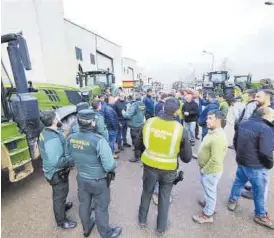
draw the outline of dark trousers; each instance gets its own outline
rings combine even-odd
[[[52,187],[52,191],[53,207],[54,214],[57,225],[60,225],[65,222],[66,218],[65,209],[66,205],[66,201],[69,190],[69,186],[68,177],[63,179],[59,177],[58,172],[56,172],[50,181],[48,179],[48,181]]]
[[[83,178],[78,175],[77,177],[78,187],[78,196],[80,204],[79,209],[79,213],[83,228],[84,233],[89,231],[92,224],[90,220],[92,210],[91,209],[91,199],[94,203],[95,215],[95,220],[97,227],[99,233],[102,238],[109,238],[112,232],[112,229],[109,224],[109,217],[108,208],[110,201],[110,190],[107,186],[107,180],[105,179],[95,180],[97,179],[87,179]]]
[[[119,120],[119,124],[117,137],[117,141],[118,147],[121,147],[122,143],[123,140],[123,144],[126,144],[127,142],[127,130],[128,128],[126,120]]]
[[[135,149],[137,141],[137,140],[140,134],[141,128],[131,128],[130,132],[133,146],[134,146]],[[136,150],[134,151],[135,153],[135,158],[139,157],[136,155]]]
[[[199,135],[199,119],[197,119],[196,121],[195,134],[196,139]]]
[[[168,227],[168,213],[170,202],[169,203],[172,188],[173,186],[173,182],[176,177],[176,171],[169,171],[161,170],[149,167],[144,164],[143,177],[143,189],[141,199],[141,203],[139,209],[139,213],[138,218],[140,223],[147,223],[147,216],[149,209],[150,203],[153,193],[155,184],[159,181],[159,201],[158,205],[157,228],[157,232],[161,232],[165,231]]]
[[[146,112],[145,115],[146,120],[150,119],[151,118],[155,116],[151,113],[147,112]]]

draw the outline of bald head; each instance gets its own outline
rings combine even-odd
[[[195,99],[199,98],[200,94],[201,93],[197,90],[196,89],[193,93],[193,98]]]
[[[262,107],[258,109],[255,114],[258,117],[264,119],[270,122],[274,121],[274,110],[272,108],[268,107]]]

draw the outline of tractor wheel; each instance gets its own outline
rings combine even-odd
[[[234,89],[234,95],[235,97],[240,96],[241,96],[242,92],[241,88],[239,86],[235,86]]]
[[[234,88],[225,88],[224,91],[224,97],[226,100],[234,98]]]

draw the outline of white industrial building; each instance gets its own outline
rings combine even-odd
[[[22,31],[24,36],[27,41],[32,66],[32,70],[27,72],[27,78],[33,82],[48,83],[71,86],[76,86],[76,75],[78,71],[78,64],[81,64],[83,71],[102,69],[109,70],[115,73],[117,86],[122,84],[122,50],[120,46],[64,18],[63,0],[6,0],[2,0],[2,30],[1,34],[16,33]],[[12,77],[11,71],[8,60],[6,45],[2,45],[2,59],[11,77]]]

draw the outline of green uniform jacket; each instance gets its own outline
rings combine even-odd
[[[45,177],[49,180],[51,180],[55,172],[60,170],[66,167],[69,167],[73,165],[73,163],[66,150],[66,141],[62,133],[59,131],[54,130],[50,128],[44,128],[40,135],[39,140],[39,142],[40,152],[43,164],[43,169]]]
[[[67,150],[73,161],[80,177],[88,179],[100,179],[106,177],[106,173],[113,171],[116,167],[116,162],[113,158],[112,152],[110,147],[107,141],[100,135],[94,133],[90,131],[80,129],[80,131],[76,133],[70,135],[67,140]]]
[[[128,106],[126,111],[124,111],[123,109],[122,114],[125,119],[129,119],[127,122],[128,126],[131,128],[139,128],[143,126],[145,117],[145,104],[140,100],[141,101],[137,101],[132,104]]]

